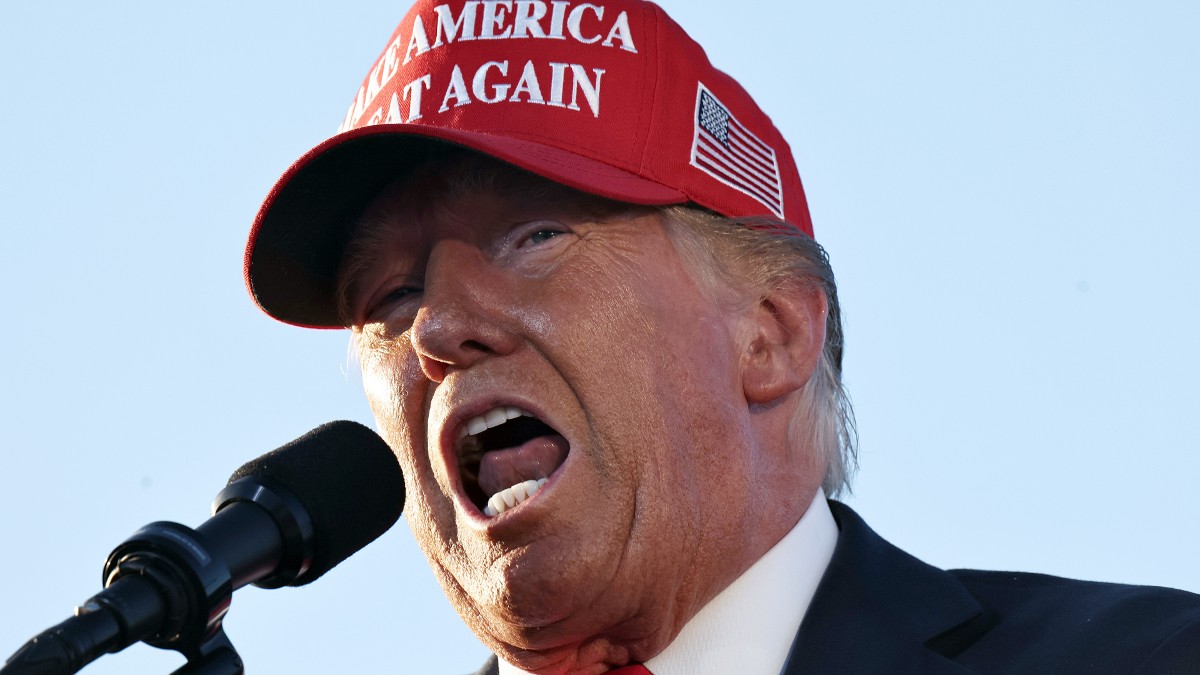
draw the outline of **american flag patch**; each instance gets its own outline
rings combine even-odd
[[[691,164],[719,181],[744,193],[760,202],[778,217],[784,218],[782,186],[775,150],[745,128],[701,83],[698,88],[693,145],[691,152]]]

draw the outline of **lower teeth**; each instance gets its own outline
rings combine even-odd
[[[484,514],[488,516],[495,516],[523,502],[533,496],[547,481],[546,477],[536,480],[529,480],[519,483],[497,493],[490,498],[487,505],[484,509]]]

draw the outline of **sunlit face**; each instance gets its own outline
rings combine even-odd
[[[595,672],[653,655],[670,641],[687,619],[763,552],[753,535],[764,514],[765,483],[780,467],[753,439],[750,408],[742,392],[743,318],[701,292],[681,261],[657,211],[632,208],[624,213],[515,170],[500,168],[497,180],[446,186],[453,168],[391,186],[367,210],[359,249],[367,254],[349,284],[348,308],[359,343],[365,390],[381,431],[401,459],[408,489],[405,517],[456,609],[477,634],[505,659],[542,672]],[[503,507],[488,507],[497,492]]]

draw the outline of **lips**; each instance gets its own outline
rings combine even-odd
[[[530,412],[514,406],[497,406],[478,416],[470,418],[463,424],[455,447],[464,490],[469,500],[486,516],[495,516],[517,506],[531,498],[563,463],[569,451],[569,445],[564,436]]]

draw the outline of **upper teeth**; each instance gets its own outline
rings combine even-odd
[[[493,409],[480,416],[469,418],[459,434],[459,438],[480,433],[487,429],[498,426],[510,419],[522,416],[533,417],[530,413],[514,406],[502,406]]]

